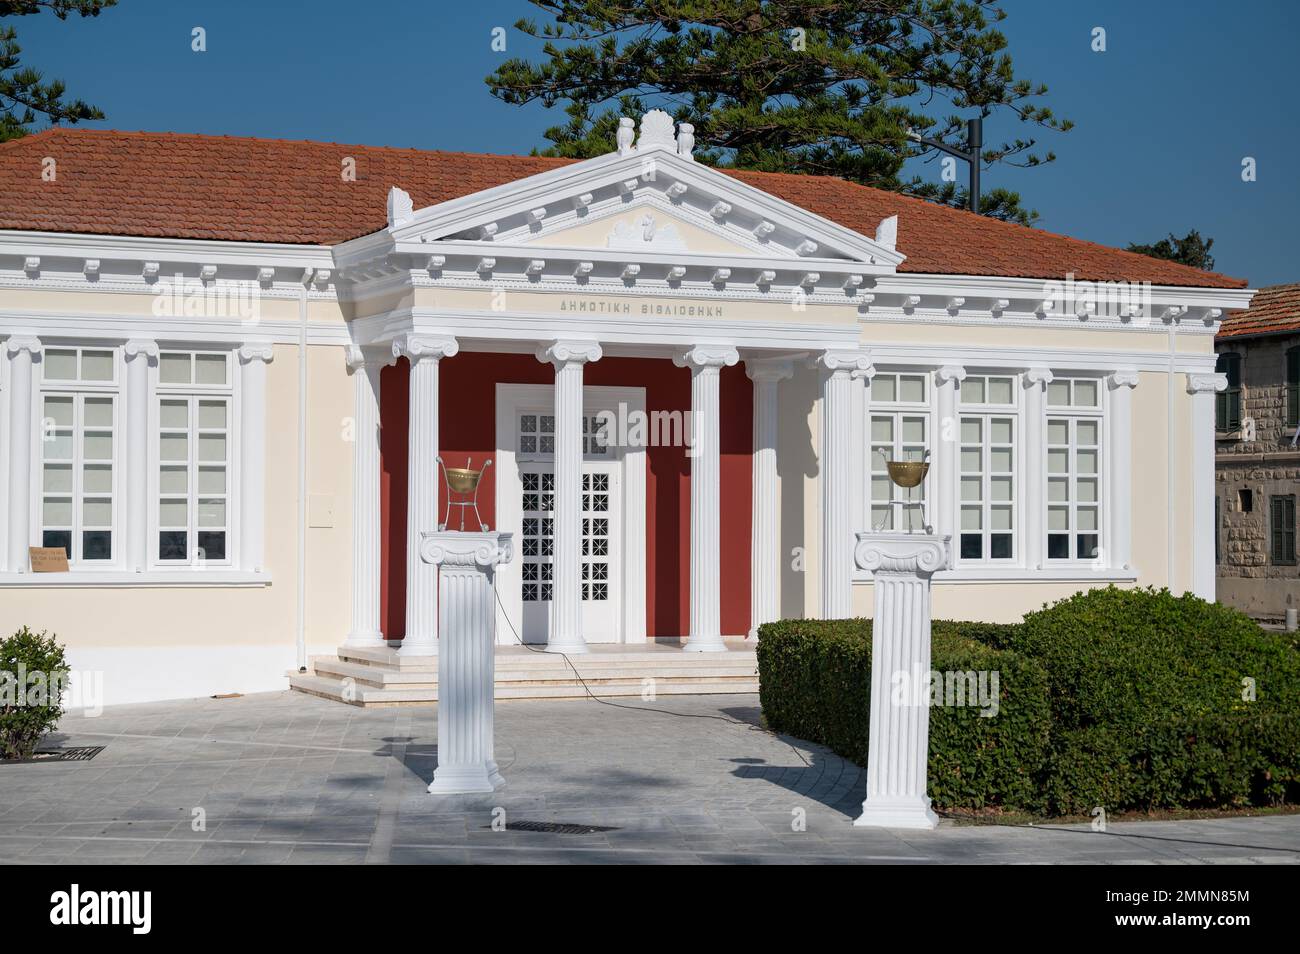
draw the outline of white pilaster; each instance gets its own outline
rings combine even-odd
[[[126,363],[126,393],[124,459],[125,494],[124,568],[130,572],[142,572],[148,567],[149,485],[148,463],[150,442],[149,415],[149,368],[158,363],[159,351],[156,341],[145,339],[131,339],[125,343],[123,350]]]
[[[265,553],[265,472],[266,366],[273,358],[273,346],[266,342],[250,342],[239,348],[241,425],[240,462],[240,529],[238,545],[241,568],[250,572],[260,572],[264,569]]]
[[[428,656],[438,654],[437,567],[423,564],[420,555],[421,533],[438,527],[438,497],[441,478],[436,461],[439,445],[439,361],[459,353],[459,343],[454,337],[408,334],[393,342],[392,349],[394,357],[406,356],[410,363],[408,432],[407,531],[407,577],[405,631],[399,653],[404,656]]]
[[[959,388],[967,373],[963,367],[945,364],[936,371],[938,419],[938,439],[933,442],[935,472],[934,489],[935,535],[955,539],[958,531],[956,516],[960,454],[960,424],[957,411]]]
[[[1023,383],[1025,391],[1025,440],[1026,478],[1023,482],[1025,506],[1025,533],[1024,542],[1026,567],[1031,570],[1043,568],[1045,556],[1045,519],[1046,445],[1045,390],[1054,377],[1050,369],[1034,368],[1024,372]]]
[[[493,584],[496,567],[513,559],[512,534],[491,532],[429,531],[422,533],[419,556],[439,577],[439,619],[443,643],[438,666],[438,764],[428,791],[435,794],[489,793],[505,783],[494,759],[494,608]]]
[[[721,632],[720,578],[721,546],[720,511],[720,373],[722,366],[734,366],[740,358],[737,349],[724,345],[699,345],[674,358],[675,365],[691,369],[692,446],[690,450],[690,582],[689,635],[684,650],[703,652],[727,651]]]
[[[746,374],[753,382],[753,416],[751,555],[751,637],[757,637],[759,625],[779,619],[780,591],[779,515],[777,452],[779,412],[778,396],[779,382],[793,376],[793,364],[788,359],[746,360]]]
[[[873,573],[874,603],[867,792],[856,826],[932,829],[938,824],[926,793],[931,657],[931,578],[934,572],[951,566],[950,538],[933,535],[858,532],[855,553],[856,565]]]
[[[33,361],[42,353],[42,344],[35,335],[13,335],[6,340],[5,350],[10,362],[9,429],[8,522],[7,571],[14,573],[29,573],[30,519],[31,506],[32,398]]]
[[[1110,559],[1106,562],[1112,570],[1132,570],[1132,392],[1140,380],[1136,370],[1119,370],[1106,378],[1110,393],[1108,452],[1110,481],[1109,496],[1109,543]]]
[[[854,410],[855,399],[863,400],[861,379],[874,373],[867,355],[860,351],[826,351],[815,361],[822,373],[821,492],[823,522],[821,551],[822,619],[849,618],[852,614],[852,600],[854,513],[860,513],[853,500],[855,482],[853,467],[865,435],[854,431],[855,422],[862,426],[862,412]]]
[[[381,556],[380,428],[380,378],[383,368],[395,362],[391,348],[365,348],[352,345],[345,350],[346,365],[354,380],[354,424],[352,598],[351,627],[343,645],[351,648],[380,647],[385,645],[380,624]]]
[[[550,623],[546,651],[569,654],[586,653],[588,649],[582,629],[581,583],[582,507],[582,436],[584,367],[587,362],[599,360],[602,354],[599,343],[588,341],[555,341],[537,351],[538,360],[552,364],[555,372],[554,399],[555,429],[553,547],[553,580]]]
[[[1191,426],[1193,520],[1192,525],[1192,592],[1197,596],[1210,601],[1215,600],[1216,582],[1214,553],[1215,443],[1215,393],[1227,389],[1227,379],[1225,374],[1188,374],[1187,389],[1192,401]]]

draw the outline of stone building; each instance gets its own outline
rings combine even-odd
[[[1300,450],[1295,437],[1300,414],[1300,283],[1261,288],[1249,308],[1232,313],[1224,321],[1216,340],[1217,370],[1227,376],[1228,388],[1217,395],[1216,422],[1216,554],[1219,600],[1263,618],[1281,618],[1288,607],[1300,607],[1300,567],[1296,564],[1297,488],[1300,477]]]

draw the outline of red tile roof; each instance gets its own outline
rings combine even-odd
[[[299,141],[178,134],[57,128],[0,145],[0,229],[330,245],[384,228],[388,187],[404,188],[420,208],[555,168],[570,160],[539,157],[502,156]],[[833,178],[734,170],[735,178],[870,237],[883,217],[900,214],[899,249],[908,256],[899,271],[1064,279],[1148,281],[1154,284],[1228,288],[1245,287],[1241,280],[985,217]],[[356,159],[356,181],[345,181],[340,174],[345,157]],[[42,180],[43,158],[56,160],[56,180]]]
[[[1300,283],[1261,287],[1252,298],[1249,308],[1229,312],[1221,324],[1217,338],[1288,332],[1300,332]]]

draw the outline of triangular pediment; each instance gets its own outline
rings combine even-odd
[[[639,253],[672,253],[689,257],[743,257],[750,260],[849,266],[869,274],[891,273],[904,256],[895,249],[893,222],[886,221],[877,239],[871,239],[659,145],[653,145],[590,159],[418,210],[403,204],[400,189],[390,201],[388,234],[397,249],[435,253],[438,243],[481,243],[484,249],[535,249]]]

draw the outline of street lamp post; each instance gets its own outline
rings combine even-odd
[[[968,121],[966,149],[962,150],[936,139],[925,137],[909,128],[906,134],[910,140],[932,147],[967,162],[969,169],[969,195],[970,211],[979,213],[980,193],[980,154],[982,147],[982,117],[976,117]]]

